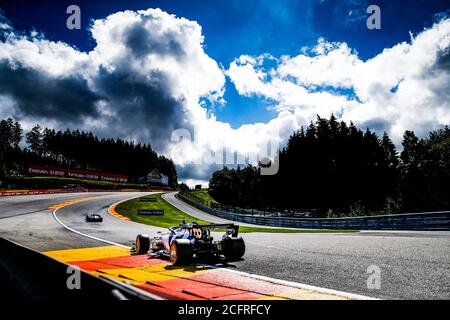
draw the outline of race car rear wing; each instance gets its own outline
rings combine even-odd
[[[232,223],[228,224],[217,224],[201,225],[194,223],[183,223],[179,226],[181,227],[189,229],[194,228],[207,229],[211,230],[213,229],[226,228],[226,232],[235,237],[238,236],[239,232],[239,225],[236,225]]]

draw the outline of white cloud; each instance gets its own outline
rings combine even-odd
[[[214,97],[215,92],[221,92],[224,84],[224,76],[217,63],[206,54],[203,49],[203,38],[201,28],[198,23],[170,15],[158,9],[151,9],[137,12],[130,11],[120,12],[109,16],[105,19],[95,21],[92,28],[92,34],[98,44],[91,54],[99,64],[111,70],[122,67],[125,59],[128,61],[127,66],[137,73],[148,76],[154,71],[158,70],[168,77],[171,84],[171,93],[177,98],[188,98],[193,97],[195,101],[202,96]]]
[[[278,69],[278,73],[280,77],[293,77],[297,84],[303,85],[308,87],[315,86],[322,86],[326,85],[331,86],[348,88],[352,86],[352,79],[354,75],[354,70],[362,63],[354,52],[353,53],[346,43],[330,43],[321,38],[318,42],[317,46],[311,49],[312,56],[306,53],[293,57],[286,56],[282,58],[282,62]]]
[[[387,130],[398,144],[405,130],[415,130],[422,136],[430,130],[450,123],[450,70],[448,61],[450,56],[450,20],[447,19],[422,32],[409,43],[401,43],[385,50],[371,59],[363,61],[344,43],[330,43],[320,38],[316,47],[306,50],[294,57],[286,56],[280,57],[280,62],[275,68],[268,70],[264,69],[258,57],[243,56],[231,63],[227,73],[240,94],[248,96],[255,95],[275,101],[277,110],[289,110],[293,118],[302,117],[307,121],[313,120],[317,114],[327,117],[332,113],[347,121],[352,121],[365,126],[374,126],[376,130]]]
[[[6,40],[0,43],[0,63],[3,68],[0,81],[8,85],[0,94],[0,98],[10,103],[2,105],[1,114],[11,114],[28,123],[41,121],[54,122],[62,128],[66,126],[93,130],[104,135],[122,136],[151,143],[160,151],[164,151],[172,130],[181,127],[192,128],[192,123],[207,116],[199,105],[199,98],[206,98],[216,103],[223,103],[222,99],[225,77],[217,62],[210,58],[203,50],[203,38],[200,25],[193,21],[171,15],[158,9],[151,9],[142,11],[126,11],[113,14],[104,19],[94,21],[91,31],[97,45],[92,51],[85,53],[62,42],[47,41],[43,35],[33,33],[28,36],[16,32],[12,29],[4,32]],[[80,105],[67,108],[72,103],[63,99],[64,93],[57,91],[69,83],[79,89]],[[34,92],[36,82],[57,92],[52,95]],[[83,102],[84,96],[91,96],[88,114]],[[19,83],[18,78],[22,78],[24,83]]]

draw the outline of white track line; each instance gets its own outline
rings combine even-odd
[[[304,284],[296,282],[278,279],[245,272],[206,264],[196,264],[196,265],[208,267],[214,269],[218,269],[240,275],[250,278],[290,287],[312,291],[320,293],[340,296],[348,298],[354,300],[379,300],[378,298],[370,297],[362,295],[320,287]],[[52,214],[56,221],[60,224],[66,229],[72,232],[85,237],[102,242],[112,245],[118,246],[123,248],[130,249],[131,247],[127,246],[114,242],[89,235],[69,227],[60,221],[56,215],[56,212],[61,208],[71,205],[76,203],[72,203],[57,208],[53,210]],[[134,197],[127,200],[133,199],[138,197]],[[126,200],[123,200],[119,203],[126,201]]]
[[[113,245],[128,249],[132,249],[131,248],[130,246],[126,246],[115,242],[103,239],[86,234],[67,226],[56,216],[56,212],[61,208],[75,204],[76,202],[74,203],[69,203],[65,205],[61,206],[57,208],[52,211],[52,214],[56,221],[66,229],[72,232],[85,237],[102,242]],[[138,196],[123,200],[117,202],[111,205],[107,210],[108,214],[109,214],[114,217],[113,215],[108,212],[109,208],[115,205],[118,205],[123,202],[137,198],[141,197],[143,195],[139,195],[141,196]]]
[[[106,243],[112,245],[118,246],[123,248],[130,249],[130,247],[114,242],[103,239],[86,234],[74,229],[69,227],[62,222],[56,215],[56,212],[60,209],[73,204],[75,203],[70,203],[72,204],[67,204],[63,206],[57,208],[52,211],[53,216],[57,222],[61,225],[66,229],[76,234],[95,240]]]
[[[332,289],[331,289],[309,285],[296,282],[278,279],[259,275],[236,270],[229,269],[211,265],[205,264],[196,264],[196,265],[208,267],[222,270],[241,275],[246,277],[271,283],[290,287],[312,291],[321,293],[325,294],[336,295],[348,298],[354,300],[381,300],[377,298],[346,292]]]

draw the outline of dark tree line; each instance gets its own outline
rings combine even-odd
[[[28,147],[21,150],[19,145],[23,137],[23,131],[20,124],[9,118],[0,122],[0,175],[5,175],[10,171],[23,172],[29,164],[56,166],[74,169],[121,174],[129,176],[130,182],[136,182],[138,178],[143,176],[155,168],[169,177],[169,184],[173,186],[177,185],[177,176],[174,163],[169,159],[156,153],[149,144],[137,143],[120,139],[106,138],[98,138],[91,132],[67,129],[63,131],[46,128],[41,128],[38,124],[24,136]]]
[[[419,140],[412,131],[406,131],[404,135],[403,145],[404,149],[400,157],[401,164],[399,168],[400,172],[399,191],[403,202],[408,210],[415,211],[440,210],[450,210],[450,127],[431,132],[427,139],[423,139]]]
[[[381,138],[368,129],[364,132],[350,123],[338,122],[334,116],[329,119],[318,118],[306,128],[293,133],[284,149],[280,151],[280,170],[275,176],[261,176],[258,167],[249,166],[244,168],[230,169],[226,167],[212,175],[209,192],[216,200],[224,204],[241,207],[267,209],[317,209],[321,216],[356,215],[450,209],[450,129],[446,128],[431,133],[427,139],[420,140],[410,131],[405,132],[402,153],[398,154],[394,145],[386,133]]]
[[[23,134],[23,130],[20,123],[14,121],[10,118],[0,121],[0,180],[6,176],[9,169],[18,170],[17,165],[14,160],[20,157],[22,153],[22,151],[19,146],[22,139]]]

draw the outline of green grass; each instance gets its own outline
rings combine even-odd
[[[209,207],[211,206],[211,203],[218,203],[217,201],[212,198],[209,194],[207,189],[203,189],[201,190],[195,190],[188,192],[191,194],[196,196],[200,199],[206,202]]]
[[[116,209],[117,213],[129,218],[133,221],[141,223],[155,226],[168,228],[169,227],[179,225],[183,219],[190,222],[196,222],[200,224],[208,224],[209,222],[194,218],[182,212],[171,205],[161,198],[161,194],[154,194],[154,195],[142,197],[152,197],[158,200],[155,202],[139,202],[139,198],[132,199],[124,202],[117,206]],[[137,214],[138,209],[160,209],[164,210],[164,215],[160,216],[142,216]]]
[[[196,222],[199,224],[210,224],[210,222],[195,218],[182,212],[161,198],[161,194],[154,194],[154,195],[142,197],[153,197],[158,200],[155,202],[140,202],[138,198],[129,200],[122,203],[116,207],[116,211],[120,214],[131,219],[133,221],[149,225],[166,228],[180,224],[182,220],[186,220],[188,222]],[[319,233],[342,232],[356,232],[349,230],[319,230],[291,229],[256,227],[247,227],[243,226],[238,229],[243,233],[256,232],[283,233]],[[152,210],[160,209],[164,210],[164,216],[141,216],[136,213],[140,209],[148,209]]]

